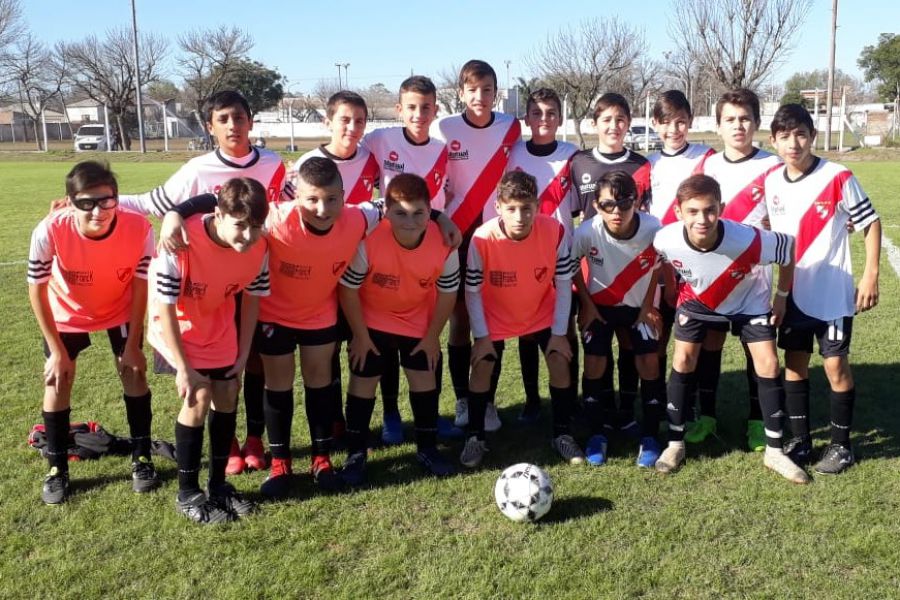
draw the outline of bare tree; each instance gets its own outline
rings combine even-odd
[[[63,83],[64,71],[54,59],[52,52],[31,33],[27,32],[0,59],[0,66],[13,83],[16,95],[24,113],[30,118],[38,150],[44,149],[38,130],[38,121],[50,101],[59,94]]]
[[[228,80],[248,57],[248,53],[254,44],[250,34],[234,26],[230,27],[223,25],[215,29],[194,30],[178,37],[178,44],[183,54],[178,60],[185,83],[186,93],[198,112],[208,96],[222,89],[222,85]]]
[[[328,99],[334,94],[340,91],[340,87],[335,80],[328,78],[320,79],[315,85],[312,92],[312,97],[317,103],[319,108],[325,110],[327,105]]]
[[[434,82],[437,89],[437,102],[441,110],[449,114],[461,113],[465,109],[465,105],[460,98],[459,93],[459,86],[458,82],[460,66],[456,64],[451,64],[450,66],[439,71]]]
[[[553,34],[531,55],[528,62],[535,75],[552,87],[562,96],[567,96],[570,115],[575,119],[577,136],[582,147],[586,147],[580,122],[590,115],[593,104],[598,96],[609,89],[610,84],[615,77],[632,68],[645,49],[645,41],[642,33],[614,18],[591,18],[576,26],[565,27]]]
[[[82,94],[98,102],[106,105],[114,117],[125,148],[130,149],[131,140],[125,125],[125,114],[133,108],[135,100],[135,79],[137,72],[134,61],[131,31],[120,28],[108,30],[103,40],[91,35],[82,41],[57,44],[57,52],[69,65],[68,79],[72,86]],[[141,34],[140,39],[140,79],[145,86],[156,81],[160,78],[161,63],[167,53],[167,43],[163,38],[152,34]]]
[[[703,66],[713,73],[719,83],[729,89],[742,87],[753,88],[762,83],[776,66],[780,65],[788,56],[791,50],[794,36],[803,24],[813,0],[695,0],[690,2],[673,2],[670,36],[680,54],[697,57]]]
[[[22,19],[21,7],[18,0],[0,0],[0,55],[1,57],[6,47],[12,43],[24,30]]]
[[[661,76],[663,69],[662,63],[645,56],[638,59],[628,68],[621,71],[610,81],[610,88],[622,94],[628,101],[634,115],[642,115],[644,111],[642,105],[648,95],[653,96],[657,95],[664,90],[664,82]]]

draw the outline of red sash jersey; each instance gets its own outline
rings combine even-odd
[[[519,140],[512,149],[506,171],[522,171],[534,176],[537,182],[540,213],[551,216],[564,225],[570,236],[573,231],[572,211],[569,192],[572,186],[570,171],[571,158],[578,150],[574,144],[563,142],[555,142],[556,146],[552,153],[544,156],[535,155],[529,152],[527,141]]]
[[[297,329],[321,329],[333,326],[337,321],[337,284],[355,254],[359,244],[380,220],[380,211],[370,204],[359,206],[345,206],[329,231],[323,233],[310,229],[303,221],[293,202],[286,202],[271,206],[267,221],[271,294],[260,301],[260,322],[271,322]]]
[[[31,284],[48,283],[48,297],[54,320],[60,332],[90,332],[108,329],[128,322],[132,303],[132,282],[134,278],[147,279],[147,269],[154,252],[154,238],[151,225],[145,217],[128,211],[116,210],[115,221],[111,229],[104,237],[97,239],[85,237],[78,229],[76,218],[78,209],[71,207],[51,213],[41,221],[32,233],[27,270],[27,281]]]
[[[383,220],[359,246],[352,262],[341,278],[341,285],[351,288],[358,288],[365,324],[371,329],[418,339],[424,338],[434,313],[438,292],[456,294],[460,281],[458,253],[444,245],[439,227],[433,222],[429,222],[421,243],[414,249],[404,248],[395,240],[390,223]]]
[[[769,174],[765,182],[766,201],[772,230],[796,236],[796,262],[792,294],[796,305],[806,314],[826,322],[855,314],[854,285],[847,222],[852,222],[855,231],[861,231],[880,218],[853,173],[841,165],[817,157],[810,169],[795,181],[788,180],[785,166]]]
[[[650,181],[652,201],[649,208],[649,212],[660,220],[663,225],[667,225],[678,220],[675,212],[677,188],[688,177],[697,174],[703,173],[706,159],[716,153],[713,149],[703,144],[686,144],[683,148],[672,154],[662,151],[654,153],[647,157],[650,167]]]
[[[207,193],[216,194],[227,180],[237,177],[253,178],[266,188],[269,202],[293,198],[293,189],[286,185],[286,169],[279,155],[269,150],[253,147],[247,156],[240,158],[229,157],[218,150],[193,158],[186,163],[162,185],[145,194],[135,195],[120,195],[120,207],[141,214],[150,214],[160,217],[175,206],[195,196]]]
[[[728,220],[719,220],[719,238],[716,246],[704,252],[690,243],[683,223],[677,222],[664,227],[655,235],[654,246],[664,260],[668,261],[682,278],[677,305],[699,319],[720,320],[715,318],[737,315],[757,316],[769,313],[771,309],[771,286],[765,270],[754,266],[770,264],[789,265],[792,259],[793,237],[787,234],[762,230]]]
[[[492,219],[475,230],[468,252],[466,274],[466,293],[479,293],[485,323],[478,323],[478,316],[471,313],[473,335],[478,338],[487,335],[494,341],[517,337],[545,329],[555,324],[556,289],[569,288],[577,264],[571,259],[570,242],[564,227],[557,221],[546,215],[536,215],[531,233],[523,240],[511,240],[502,230],[499,218]],[[569,308],[567,304],[563,321],[567,323]]]
[[[160,317],[164,304],[174,304],[184,352],[190,366],[195,369],[219,368],[234,365],[238,351],[238,336],[234,318],[236,294],[243,290],[252,295],[265,296],[269,294],[269,281],[267,243],[263,238],[243,253],[219,245],[210,238],[205,225],[214,215],[195,215],[184,223],[191,242],[186,250],[173,254],[163,251],[151,263],[150,268],[148,341],[170,364],[175,365],[174,355],[164,340],[162,323]]]
[[[483,128],[472,126],[462,114],[449,116],[433,123],[431,129],[432,136],[446,144],[448,151],[445,212],[465,235],[482,223],[497,215],[495,206],[497,186],[506,168],[512,148],[521,136],[519,121],[510,115],[493,112],[491,122]]]
[[[629,239],[619,239],[611,235],[600,215],[582,223],[575,231],[572,250],[573,259],[582,260],[588,291],[595,304],[606,306],[619,306],[642,307],[653,273],[658,267],[658,255],[653,245],[655,235],[662,228],[658,218],[646,213],[635,212],[634,217],[637,221],[637,229]]]
[[[320,146],[306,153],[297,160],[294,165],[294,170],[299,171],[300,166],[309,158],[318,157],[331,159],[337,166],[343,182],[345,204],[355,205],[372,200],[375,186],[379,178],[379,168],[375,157],[364,147],[358,146],[356,153],[348,159],[342,159],[327,151],[324,145]]]
[[[422,144],[417,144],[409,139],[404,127],[392,127],[375,130],[365,136],[361,143],[373,156],[380,172],[380,188],[382,195],[386,194],[387,186],[394,177],[401,173],[411,173],[423,177],[429,189],[431,208],[441,210],[445,208],[445,183],[448,158],[446,145],[439,140],[432,138]]]
[[[724,152],[717,153],[708,158],[703,167],[703,173],[714,178],[720,185],[724,207],[721,218],[727,219],[753,226],[760,226],[766,214],[765,195],[764,185],[767,175],[781,165],[781,158],[762,149],[755,149],[748,157],[733,162],[726,158]]]
[[[604,154],[595,149],[580,151],[573,156],[571,163],[571,175],[573,183],[571,190],[571,208],[573,213],[582,212],[585,220],[592,217],[597,213],[592,204],[595,198],[597,180],[605,173],[616,170],[623,170],[631,175],[636,184],[638,196],[637,203],[640,208],[651,201],[650,165],[646,158],[627,149],[615,154]]]

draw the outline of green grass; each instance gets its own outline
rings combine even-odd
[[[62,188],[69,161],[0,161],[0,204],[6,225],[0,231],[0,289],[5,325],[0,332],[0,443],[6,450],[0,458],[0,597],[99,597],[530,598],[896,597],[900,588],[897,516],[900,512],[900,418],[896,406],[897,350],[900,346],[900,284],[885,260],[882,269],[880,307],[856,320],[852,359],[859,390],[854,440],[860,464],[838,478],[818,477],[810,487],[791,486],[763,468],[760,455],[741,451],[746,403],[742,360],[734,342],[728,342],[720,391],[720,439],[689,449],[687,466],[669,478],[635,468],[636,443],[615,440],[609,465],[598,469],[560,465],[550,450],[547,414],[538,428],[524,429],[514,425],[522,395],[514,347],[508,353],[498,401],[505,423],[482,470],[441,481],[420,476],[410,444],[371,456],[373,488],[342,496],[320,496],[307,476],[301,476],[293,500],[265,505],[261,514],[230,527],[202,529],[174,512],[175,465],[158,459],[163,488],[144,497],[131,494],[126,459],[114,458],[72,464],[74,494],[64,507],[43,507],[38,498],[46,465],[24,442],[31,425],[39,421],[41,356],[39,332],[28,308],[24,272],[30,231]],[[556,503],[542,523],[522,526],[505,520],[492,503],[493,482],[503,467],[517,461],[535,462],[548,469],[556,485]],[[116,434],[128,432],[105,338],[97,337],[95,346],[80,357],[72,411],[74,420],[97,419]],[[861,162],[852,165],[883,218],[888,236],[900,238],[900,202],[896,198],[898,162]],[[122,191],[145,191],[177,169],[178,162],[133,162],[114,157]],[[171,439],[178,406],[172,379],[153,376],[155,437]],[[826,438],[827,406],[821,369],[814,370],[814,432],[820,446]],[[298,471],[308,462],[308,433],[300,405],[292,430]],[[255,492],[265,475],[257,473],[231,479],[241,491]],[[453,412],[448,381],[442,399],[442,413]],[[860,239],[854,239],[854,251],[861,257]]]

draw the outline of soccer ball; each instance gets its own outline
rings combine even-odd
[[[535,465],[526,463],[519,463],[505,469],[496,481],[494,492],[496,504],[502,513],[511,520],[517,522],[533,522],[544,516],[550,509],[553,499],[553,487],[551,479],[547,473]]]

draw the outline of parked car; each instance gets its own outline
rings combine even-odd
[[[659,135],[651,127],[649,131],[649,145],[645,146],[647,131],[647,127],[643,125],[635,125],[630,127],[625,136],[624,143],[627,148],[634,150],[648,151],[661,150],[663,147],[663,142]]]
[[[76,152],[85,151],[107,151],[107,142],[105,125],[101,124],[90,124],[88,125],[82,125],[77,131],[74,137],[74,148]]]

